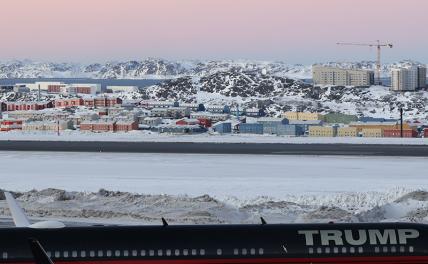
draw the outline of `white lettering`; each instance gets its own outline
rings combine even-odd
[[[334,242],[334,245],[343,245],[342,232],[339,230],[322,230],[320,231],[321,239],[321,244],[325,246],[327,246],[330,244],[330,240]]]
[[[306,244],[308,246],[312,246],[314,245],[314,241],[313,237],[314,235],[319,233],[319,231],[315,230],[301,230],[297,233],[305,236]]]
[[[399,243],[402,244],[407,244],[407,239],[412,238],[418,238],[419,236],[419,231],[414,229],[399,229],[398,231]]]
[[[373,245],[379,244],[384,245],[388,244],[397,244],[397,240],[395,230],[391,229],[387,229],[383,230],[383,233],[380,232],[382,231],[375,229],[371,230],[368,230],[369,234],[370,244]]]
[[[354,239],[352,230],[346,230],[344,231],[345,235],[345,238],[346,240],[350,245],[357,246],[365,244],[367,241],[367,237],[366,230],[358,230],[358,239]]]

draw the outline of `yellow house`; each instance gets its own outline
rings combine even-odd
[[[342,137],[357,137],[358,135],[358,129],[355,127],[340,127],[337,132],[337,136]]]
[[[289,120],[323,120],[323,115],[319,114],[320,113],[302,112],[286,112],[282,114],[283,119],[284,118],[286,118]]]
[[[337,133],[337,127],[327,126],[310,126],[309,129],[309,136],[312,137],[335,137]]]
[[[383,137],[383,129],[381,128],[364,128],[361,130],[363,138],[364,137]]]

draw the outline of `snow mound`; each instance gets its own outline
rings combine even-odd
[[[300,199],[275,201],[266,197],[252,201],[236,201],[231,204],[227,198],[223,200],[207,195],[191,197],[186,195],[152,195],[123,192],[115,192],[102,189],[97,192],[78,192],[55,189],[45,189],[40,191],[34,190],[14,194],[31,218],[44,218],[79,222],[90,222],[124,224],[160,224],[160,218],[164,217],[170,222],[176,224],[209,224],[238,223],[259,223],[259,217],[263,216],[269,223],[300,223],[329,222],[366,222],[407,221],[428,223],[428,204],[426,191],[415,191],[406,193],[398,198],[386,193],[359,195],[354,197],[370,197],[371,202],[360,200],[359,204],[352,199],[339,199],[339,197],[345,198],[345,194],[337,195],[328,202],[322,197],[301,196]],[[9,211],[5,202],[0,204],[0,215],[9,216]],[[0,191],[0,199],[4,191]]]

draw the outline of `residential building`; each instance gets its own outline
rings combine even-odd
[[[15,84],[19,86],[24,86],[28,87],[31,91],[38,91],[39,89],[42,91],[49,91],[49,86],[64,86],[66,85],[62,82],[48,82],[40,81],[42,82],[28,83],[21,83]]]
[[[359,132],[357,128],[355,127],[339,127],[337,130],[337,136],[340,137],[357,137]]]
[[[115,122],[113,121],[108,121],[94,120],[92,121],[84,121],[80,123],[80,130],[82,131],[101,132],[114,132],[115,130]]]
[[[198,111],[199,105],[200,104],[190,103],[179,103],[179,107],[186,107],[190,109],[190,111]]]
[[[205,106],[205,111],[213,113],[225,113],[224,110],[225,110],[223,105],[209,105]]]
[[[407,67],[395,68],[391,70],[391,89],[394,91],[415,91],[418,87],[418,69],[415,65]]]
[[[74,128],[73,127],[73,122],[71,121],[59,120],[61,121],[36,121],[24,122],[22,126],[22,130],[25,131],[61,131]]]
[[[244,114],[247,116],[254,117],[260,117],[265,115],[265,114],[263,110],[264,109],[254,108],[247,108],[244,110]]]
[[[420,88],[422,89],[427,87],[427,70],[426,66],[419,66],[418,69],[418,88]]]
[[[138,92],[139,90],[138,86],[106,86],[107,93],[108,92],[116,93],[125,92],[129,93],[134,92]]]
[[[212,121],[213,122],[224,121],[228,119],[229,119],[229,115],[224,113],[220,113],[202,112],[193,112],[190,114],[190,118],[199,119],[208,119]]]
[[[139,119],[139,124],[150,126],[156,126],[161,124],[162,123],[162,119],[158,117],[145,117],[141,119]]]
[[[115,125],[114,131],[121,132],[128,132],[134,130],[138,130],[138,122],[131,120],[120,120],[116,122]]]
[[[176,119],[185,117],[189,117],[190,113],[190,109],[186,107],[170,107],[168,108],[152,108],[151,110],[151,114],[154,118],[155,117],[171,118]],[[192,119],[196,119],[197,118],[191,117]]]
[[[400,126],[397,122],[393,121],[388,121],[384,122],[352,122],[348,125],[351,127],[355,127],[360,131],[365,128],[372,129],[377,129],[375,128],[384,129],[398,129],[401,127]],[[410,128],[408,124],[404,122],[403,127],[404,129],[408,129]]]
[[[180,106],[178,102],[168,101],[149,101],[145,100],[140,102],[140,105],[145,108],[149,109],[156,108],[163,108],[176,107]]]
[[[55,102],[55,108],[66,108],[79,106],[83,106],[84,104],[84,100],[81,98],[69,98],[65,99],[56,99]]]
[[[185,119],[178,120],[176,123],[176,125],[186,125],[184,126],[191,125],[200,125],[200,121],[198,119],[194,119],[184,118]]]
[[[5,102],[6,107],[6,111],[19,111],[38,110],[42,110],[48,108],[52,108],[53,106],[53,102],[49,101],[38,102],[30,101],[24,101],[20,102]]]
[[[0,131],[5,131],[5,132],[13,130],[21,130],[22,128],[23,122],[22,120],[10,119],[4,119],[0,121]]]
[[[363,128],[361,131],[362,138],[363,137],[374,137],[378,138],[383,137],[383,128]]]
[[[263,133],[266,134],[278,134],[278,129],[280,129],[280,126],[286,125],[289,123],[288,119],[284,118],[264,117],[259,118],[255,119],[257,123],[262,124],[263,124]],[[283,130],[285,129],[283,128],[282,128]]]
[[[101,97],[89,98],[84,99],[84,106],[89,107],[114,107],[118,106],[122,104],[122,99],[115,97],[103,97],[105,96]]]
[[[151,128],[151,131],[156,132],[163,133],[182,134],[193,134],[204,133],[208,130],[207,129],[198,125],[179,126],[175,125],[162,125]]]
[[[401,129],[384,129],[383,132],[383,136],[386,137],[397,137],[397,138],[401,137]],[[403,129],[403,137],[408,138],[413,137],[417,137],[418,133],[418,132],[412,129]]]
[[[101,85],[99,84],[70,84],[68,85],[63,88],[62,93],[69,94],[85,94],[96,95],[97,93],[101,93]]]
[[[217,132],[221,134],[230,133],[232,132],[232,126],[231,122],[229,122],[221,121],[216,123],[211,127],[213,127],[213,131]]]
[[[277,135],[292,136],[300,136],[304,135],[305,131],[303,126],[301,125],[280,124],[279,124],[278,125],[276,129],[276,133]]]
[[[263,124],[257,123],[241,123],[239,126],[239,132],[243,134],[263,134]]]
[[[309,129],[309,136],[314,137],[335,137],[337,134],[337,126],[310,126]]]
[[[312,70],[313,81],[314,85],[327,85],[350,86],[369,86],[374,84],[374,72],[370,70],[356,69],[346,69],[335,67],[322,66],[318,65],[313,65]]]
[[[304,121],[309,120],[323,120],[323,115],[318,113],[304,112],[286,112],[281,115],[284,118],[286,118],[291,121],[292,120],[300,120]]]
[[[14,85],[13,87],[13,91],[17,93],[29,93],[31,90],[27,87],[24,85]]]
[[[428,138],[428,128],[424,128],[423,132],[424,138]]]

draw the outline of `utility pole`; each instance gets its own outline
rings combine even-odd
[[[403,108],[400,108],[400,137],[403,138]]]
[[[41,91],[40,84],[38,84],[38,102],[40,102],[41,98]]]

